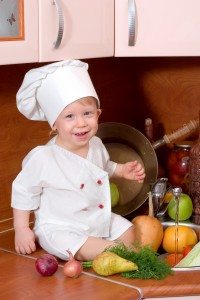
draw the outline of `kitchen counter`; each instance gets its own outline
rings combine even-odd
[[[91,271],[85,272],[76,279],[67,278],[62,272],[62,268],[63,262],[59,263],[59,268],[55,275],[47,277],[42,277],[35,271],[34,262],[36,257],[41,255],[44,251],[38,251],[33,255],[21,256],[17,255],[13,252],[0,248],[0,264],[5,283],[1,283],[0,293],[9,297],[3,299],[11,299],[15,300],[28,299],[43,299],[39,296],[53,300],[59,295],[59,300],[74,299],[88,299],[88,293],[92,300],[112,299],[129,300],[134,300],[138,299],[138,292],[133,287],[139,288],[142,293],[143,299],[179,300],[180,299],[195,300],[200,299],[200,271],[182,272],[178,272],[170,276],[163,280],[146,280],[126,279],[118,275],[106,277],[102,277],[95,274]],[[27,285],[28,286],[29,298],[23,298]]]
[[[117,299],[113,297],[117,295],[120,300],[137,299],[137,292],[134,288],[134,285],[141,290],[143,295],[143,299],[162,299],[177,300],[182,299],[195,300],[200,299],[200,271],[177,271],[167,277],[163,280],[155,280],[151,279],[147,280],[135,279],[128,279],[124,278],[119,274],[107,277],[103,277],[99,276],[90,270],[83,273],[78,279],[64,279],[62,272],[63,261],[58,262],[60,266],[57,275],[46,278],[38,277],[35,271],[34,260],[44,252],[42,249],[39,249],[31,255],[22,256],[16,255],[13,242],[14,240],[14,233],[12,228],[6,229],[2,225],[1,228],[0,233],[1,263],[3,269],[4,263],[6,272],[4,276],[7,274],[6,282],[12,286],[14,279],[19,288],[21,294],[20,285],[23,289],[26,280],[28,285],[30,284],[29,288],[36,286],[42,286],[43,295],[49,296],[49,290],[45,291],[46,288],[57,290],[51,283],[55,281],[55,283],[63,293],[63,298],[59,297],[60,300],[69,299],[64,297],[65,293],[72,295],[75,300],[79,299],[79,296],[87,290],[94,293],[96,297],[91,297],[92,300],[109,299]],[[4,290],[5,286],[1,284],[1,289]],[[16,264],[16,261],[21,261],[21,264]],[[18,275],[13,279],[13,274]],[[12,267],[8,268],[8,264],[12,265]],[[24,279],[25,281],[21,280],[22,274]],[[25,298],[13,298],[16,300]],[[15,268],[15,272],[13,273],[13,268]],[[82,300],[87,298],[81,297]],[[2,253],[4,253],[4,257],[3,259]],[[100,294],[97,294],[97,289]],[[12,299],[10,298],[3,298],[6,299]],[[6,289],[7,294],[8,289]]]

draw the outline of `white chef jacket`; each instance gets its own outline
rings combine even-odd
[[[90,140],[88,154],[86,159],[79,156],[57,145],[54,138],[48,144],[34,148],[25,158],[22,165],[22,170],[13,182],[11,206],[17,209],[26,210],[34,210],[36,219],[35,226],[35,231],[38,236],[39,241],[47,251],[63,258],[63,256],[53,252],[47,241],[52,238],[53,231],[57,231],[68,232],[67,242],[69,243],[68,248],[65,244],[61,246],[66,248],[61,250],[62,252],[69,248],[74,253],[79,249],[89,236],[108,238],[112,238],[111,229],[111,224],[117,222],[120,227],[120,221],[125,224],[118,229],[114,234],[120,236],[127,228],[131,226],[130,222],[121,217],[111,213],[111,202],[109,182],[109,178],[113,173],[117,164],[109,160],[109,156],[105,147],[100,139],[95,136]],[[58,241],[52,240],[50,244],[53,248],[60,249],[61,245],[54,245],[65,240],[62,234]],[[51,237],[47,236],[51,232]]]

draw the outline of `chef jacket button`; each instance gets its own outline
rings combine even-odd
[[[104,207],[104,205],[103,204],[99,204],[98,208],[99,207],[101,209],[105,208]]]
[[[98,185],[102,185],[103,183],[100,179],[96,181],[98,182],[97,183]]]
[[[80,189],[83,189],[84,188],[84,184],[83,183],[80,185]]]

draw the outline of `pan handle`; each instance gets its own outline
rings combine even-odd
[[[189,123],[185,124],[180,128],[169,134],[163,136],[163,138],[158,140],[152,144],[153,148],[156,149],[165,144],[168,144],[180,138],[185,137],[192,133],[193,132],[197,129],[199,125],[199,120],[197,119],[193,119],[195,120],[191,120]]]

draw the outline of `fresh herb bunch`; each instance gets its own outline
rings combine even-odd
[[[159,280],[163,279],[167,276],[173,273],[170,267],[167,263],[163,261],[158,258],[158,253],[154,251],[151,247],[147,246],[142,247],[136,246],[137,249],[135,253],[132,249],[126,247],[125,245],[120,243],[115,246],[111,247],[109,247],[106,251],[114,252],[116,254],[122,257],[135,263],[138,267],[138,271],[133,271],[125,272],[121,273],[122,276],[128,278],[149,279],[151,278]]]

